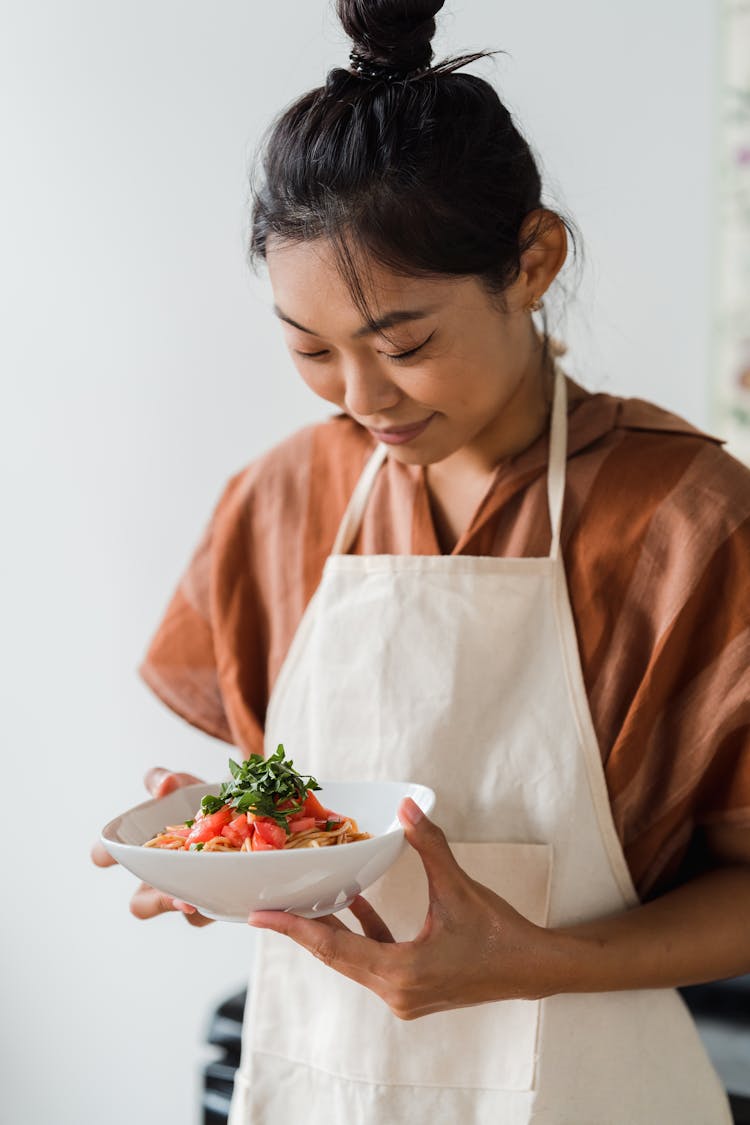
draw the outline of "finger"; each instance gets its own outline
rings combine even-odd
[[[191,915],[196,913],[196,908],[184,901],[176,898],[172,898],[172,904],[175,910],[180,911],[186,915]]]
[[[182,913],[189,924],[195,927],[203,927],[210,924],[215,920],[200,914],[194,906],[159,891],[147,884],[141,883],[131,900],[130,908],[135,917],[145,920],[170,912],[177,912]]]
[[[379,942],[394,943],[395,939],[388,927],[369,902],[358,894],[348,908],[361,924],[365,936]]]
[[[185,915],[185,919],[189,925],[198,928],[202,928],[213,923],[215,920],[201,914],[196,910],[193,914]]]
[[[175,911],[174,899],[169,895],[159,891],[147,884],[142,882],[130,900],[130,912],[136,917],[142,920],[153,918],[165,913]]]
[[[339,930],[344,930],[349,933],[353,932],[335,914],[321,916],[316,920],[332,929]]]
[[[147,771],[144,777],[144,784],[154,798],[162,798],[177,789],[185,786],[201,782],[202,780],[189,773],[173,772],[161,767],[153,767]]]
[[[425,868],[431,892],[441,895],[446,893],[465,880],[465,874],[453,856],[444,833],[435,823],[428,818],[411,798],[404,798],[398,807],[398,816],[409,844],[418,852]]]
[[[327,920],[331,917],[316,919],[307,919],[282,911],[253,911],[248,918],[249,924],[257,928],[273,930],[290,938],[326,964],[354,980],[371,987],[371,980],[378,975],[381,947],[370,939],[353,933],[341,923],[333,925]]]
[[[187,922],[191,925],[195,927],[201,928],[214,922],[214,919],[204,916],[193,906],[181,900],[175,898],[172,901],[175,909],[183,913]]]
[[[94,864],[100,867],[107,867],[118,863],[101,843],[97,841],[92,846],[90,850],[90,856]]]

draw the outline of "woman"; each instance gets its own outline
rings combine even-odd
[[[436,0],[338,0],[339,16],[354,45],[350,64],[291,106],[273,125],[254,202],[251,254],[265,262],[292,360],[306,383],[342,413],[296,434],[231,479],[140,670],[157,694],[187,720],[249,753],[283,741],[307,772],[337,778],[399,778],[423,781],[438,791],[435,824],[407,800],[399,811],[411,849],[348,919],[306,920],[280,913],[253,914],[259,942],[230,1122],[426,1122],[704,1125],[731,1121],[725,1096],[674,987],[750,970],[750,740],[748,714],[750,474],[707,436],[649,403],[589,394],[564,374],[546,329],[540,336],[531,318],[566,261],[569,224],[542,204],[540,177],[529,149],[490,85],[457,69],[481,53],[430,67]],[[181,908],[195,925],[207,920],[144,885],[132,901],[138,917]],[[192,778],[154,770],[148,783],[157,796]]]

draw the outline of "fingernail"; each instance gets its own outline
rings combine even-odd
[[[159,781],[155,787],[155,797],[160,798],[167,796],[174,788],[171,774],[166,773]]]
[[[420,807],[410,798],[405,798],[402,804],[401,810],[406,819],[414,826],[422,819],[424,815]]]

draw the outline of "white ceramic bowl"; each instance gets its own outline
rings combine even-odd
[[[220,786],[202,783],[182,788],[163,798],[146,801],[110,821],[100,833],[104,848],[122,865],[146,883],[197,908],[203,915],[220,920],[245,922],[251,910],[284,910],[307,917],[321,916],[346,908],[355,896],[367,888],[394,863],[406,841],[396,811],[402,798],[410,796],[428,816],[434,806],[435,794],[431,789],[417,784],[396,782],[329,782],[316,794],[324,806],[355,819],[360,830],[369,832],[373,838],[339,846],[242,853],[206,853],[146,848],[141,845],[169,824],[181,823],[194,816],[205,793],[218,794]]]

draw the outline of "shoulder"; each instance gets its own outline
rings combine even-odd
[[[568,394],[574,405],[570,413],[570,428],[573,439],[573,452],[577,446],[604,446],[621,442],[627,435],[646,442],[645,446],[655,453],[661,449],[667,454],[677,449],[687,441],[691,443],[706,443],[717,448],[724,445],[723,439],[700,429],[681,416],[650,401],[638,398],[620,396],[602,392],[589,392],[569,378],[572,391]]]
[[[337,414],[323,421],[300,428],[239,469],[226,481],[214,513],[214,521],[233,522],[250,518],[264,522],[264,516],[301,517],[313,497],[328,490],[330,499],[339,494],[348,497],[376,443],[366,431],[345,414]]]
[[[710,512],[713,527],[721,512],[733,525],[750,517],[750,469],[727,452],[721,438],[700,429],[683,417],[647,400],[606,395],[592,395],[578,406],[584,418],[596,415],[606,420],[598,431],[593,429],[594,440],[580,451],[587,462],[585,471],[589,480],[596,480],[598,493],[608,495],[626,507],[639,507],[644,515],[647,509],[698,520]]]
[[[650,401],[632,397],[618,397],[614,399],[617,404],[616,426],[624,430],[652,434],[671,434],[699,439],[717,445],[723,445],[722,439],[698,428],[681,416],[666,409]]]
[[[698,428],[685,419],[650,402],[638,399],[623,399],[618,418],[618,426],[631,446],[637,443],[638,453],[646,466],[666,474],[671,486],[665,498],[673,509],[681,509],[688,516],[704,513],[710,508],[716,514],[723,511],[731,521],[742,521],[750,517],[750,468],[727,452],[723,439]]]
[[[611,414],[609,427],[570,461],[567,547],[570,570],[576,582],[601,604],[609,618],[627,606],[627,618],[654,641],[687,607],[698,616],[713,610],[719,590],[728,597],[736,590],[738,603],[745,603],[740,591],[747,585],[750,554],[750,469],[728,453],[718,438],[702,431],[683,418],[647,401],[606,396]]]

